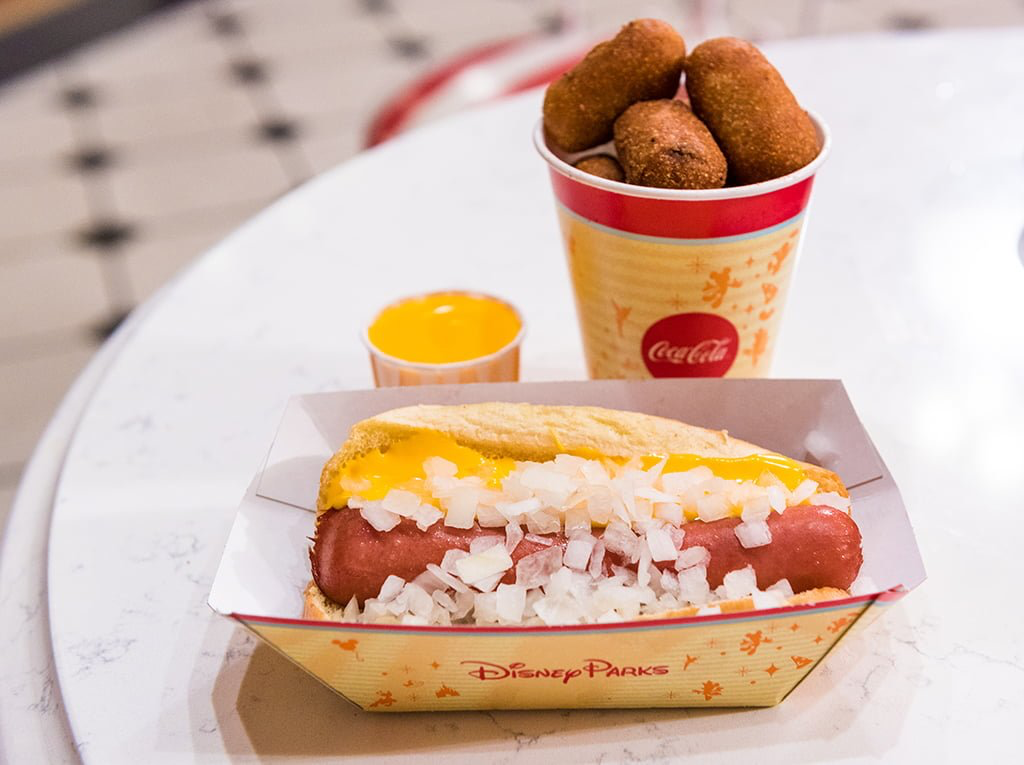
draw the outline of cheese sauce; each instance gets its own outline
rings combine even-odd
[[[385,308],[376,318],[367,331],[369,340],[380,352],[406,362],[440,364],[468,361],[493,354],[512,342],[520,332],[522,324],[515,310],[503,302],[486,296],[455,292],[444,292],[404,300]]]
[[[478,451],[458,444],[450,437],[440,433],[423,431],[395,444],[384,453],[374,450],[346,463],[328,487],[326,498],[329,507],[342,507],[353,494],[369,500],[381,500],[392,488],[413,491],[435,505],[425,488],[424,461],[431,457],[440,457],[455,464],[459,478],[474,476],[482,478],[489,488],[500,489],[502,479],[516,467],[516,461],[507,458],[495,459],[486,457]],[[765,471],[775,476],[791,491],[807,477],[798,463],[783,456],[760,454],[736,458],[716,458],[685,454],[649,455],[641,457],[642,466],[647,469],[666,459],[662,473],[681,472],[704,465],[720,478],[739,481],[757,481]],[[607,459],[622,464],[627,458],[609,458],[587,452],[576,455],[591,459]]]

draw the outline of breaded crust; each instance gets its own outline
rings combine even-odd
[[[580,63],[549,86],[545,95],[543,107],[544,126],[549,140],[567,152],[583,151],[611,139],[613,122],[630,105],[638,101],[671,97],[677,92],[686,51],[684,41],[670,24],[656,19],[640,19],[627,23],[615,37],[594,47]]]
[[[598,154],[578,160],[573,166],[582,171],[606,179],[621,182],[625,181],[625,174],[622,167],[616,158],[607,154]]]
[[[726,159],[707,128],[682,101],[669,99],[638,102],[628,108],[615,122],[614,133],[616,151],[628,183],[645,186],[678,189],[701,189],[720,188],[725,185],[727,174]]]
[[[710,457],[737,457],[774,452],[728,435],[726,431],[712,430],[646,414],[594,407],[541,405],[522,403],[493,402],[452,406],[422,405],[391,410],[355,424],[341,448],[326,464],[321,475],[318,511],[329,509],[326,499],[327,489],[346,461],[375,449],[385,450],[392,444],[425,429],[447,434],[457,442],[491,457],[504,457],[525,461],[549,461],[559,453],[592,450],[609,457],[630,457],[649,454],[697,454]],[[817,466],[800,463],[810,478],[817,481],[822,491],[836,491],[846,496],[845,486],[836,474]]]
[[[813,122],[799,105],[779,73],[752,44],[735,38],[724,37],[706,41],[697,46],[686,59],[686,88],[694,113],[707,125],[728,161],[730,185],[752,184],[783,176],[809,164],[821,149]]]

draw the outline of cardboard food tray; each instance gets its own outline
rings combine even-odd
[[[264,467],[255,477],[241,503],[208,602],[215,611],[236,620],[347,699],[368,711],[554,708],[770,706],[781,702],[856,625],[863,626],[924,579],[924,569],[899,491],[857,417],[841,382],[830,380],[750,380],[692,379],[435,386],[314,394],[290,400]],[[650,413],[728,432],[764,447],[835,470],[848,486],[863,539],[865,573],[878,585],[878,593],[815,605],[700,617],[561,627],[431,627],[345,624],[302,620],[302,591],[310,579],[308,551],[320,470],[355,422],[388,409],[420,403],[456,404],[487,401],[593,405]]]

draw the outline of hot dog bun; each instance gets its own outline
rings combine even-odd
[[[421,431],[435,431],[450,436],[461,445],[472,448],[488,456],[542,462],[550,460],[560,453],[590,450],[609,457],[628,457],[645,454],[696,454],[707,457],[742,457],[754,454],[777,454],[769,450],[733,437],[723,430],[712,430],[646,414],[594,407],[494,402],[453,406],[421,405],[391,410],[354,424],[347,440],[322,470],[318,500],[318,512],[330,509],[326,499],[328,487],[347,461],[376,449],[386,450],[393,444]],[[824,490],[849,496],[838,475],[821,467],[801,462],[802,469]]]

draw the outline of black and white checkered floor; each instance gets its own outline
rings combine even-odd
[[[895,0],[705,0],[628,3],[617,0],[232,0],[193,0],[179,5],[0,86],[0,490],[1,526],[21,471],[47,420],[75,375],[124,316],[187,263],[280,194],[361,150],[369,118],[405,83],[474,46],[527,33],[556,34],[566,21],[603,34],[638,14],[671,18],[689,38],[728,33],[758,39],[942,26],[1024,23],[1024,0]]]

